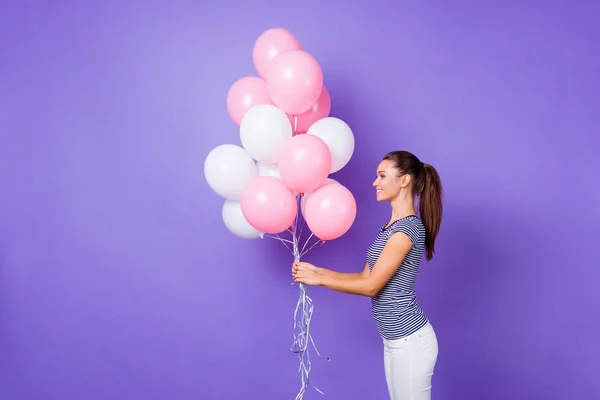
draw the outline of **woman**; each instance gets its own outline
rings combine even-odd
[[[387,385],[391,400],[426,400],[431,398],[431,382],[438,353],[437,337],[432,326],[417,301],[414,286],[420,262],[424,252],[427,260],[431,260],[435,252],[434,247],[442,217],[442,187],[438,173],[431,165],[422,163],[416,156],[406,151],[395,151],[387,154],[379,165],[377,171],[377,178],[373,183],[378,201],[387,201],[391,203],[392,213],[390,221],[382,227],[366,253],[366,265],[361,273],[339,273],[304,262],[295,262],[291,270],[295,282],[326,287],[340,292],[371,297],[375,322],[384,344],[384,360]],[[414,199],[419,196],[419,216],[415,213]]]

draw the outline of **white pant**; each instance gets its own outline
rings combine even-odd
[[[391,400],[431,400],[431,382],[438,354],[438,344],[435,332],[431,324],[427,324],[409,336],[394,340],[384,340],[384,359],[386,380]]]

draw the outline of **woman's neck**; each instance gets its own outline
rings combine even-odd
[[[391,200],[392,214],[390,222],[395,221],[410,215],[416,215],[416,213],[412,201],[408,199],[399,199],[399,198],[392,201]]]

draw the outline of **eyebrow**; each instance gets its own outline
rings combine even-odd
[[[385,171],[381,170],[376,173],[385,173]]]

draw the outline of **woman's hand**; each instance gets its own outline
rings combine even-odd
[[[313,286],[317,286],[321,285],[321,277],[319,271],[321,269],[309,263],[303,262],[294,262],[292,268],[292,275],[295,283],[302,283]]]

